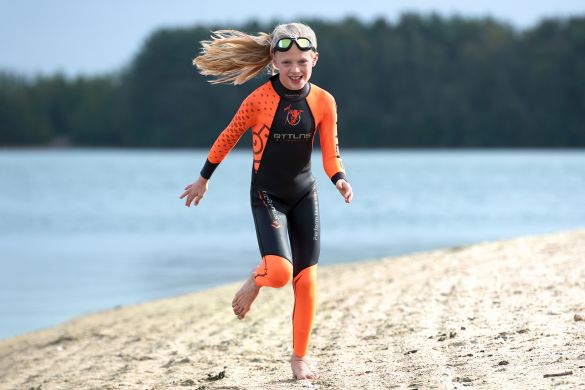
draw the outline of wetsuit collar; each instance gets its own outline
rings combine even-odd
[[[285,99],[295,101],[304,99],[309,94],[310,90],[310,84],[308,81],[303,88],[299,90],[291,90],[285,87],[279,79],[279,74],[275,74],[270,79],[274,88],[278,95]]]

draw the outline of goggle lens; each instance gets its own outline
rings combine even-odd
[[[300,50],[305,51],[311,50],[315,50],[310,40],[307,38],[299,37],[301,38],[282,38],[276,42],[275,50],[281,51],[285,51],[289,50],[292,46],[293,42],[295,43]]]
[[[276,47],[279,49],[288,50],[292,46],[293,40],[289,38],[284,38],[282,39],[281,39],[277,42]]]
[[[302,49],[309,49],[313,46],[312,45],[309,39],[305,38],[300,38],[296,39],[296,41],[297,45]]]

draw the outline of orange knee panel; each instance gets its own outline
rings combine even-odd
[[[293,267],[290,261],[282,257],[274,255],[266,255],[257,269],[255,273],[255,281],[258,286],[262,286],[278,288],[285,286],[290,280],[292,276]]]
[[[293,314],[293,349],[295,354],[300,357],[306,355],[310,339],[310,336],[316,310],[316,286],[317,264],[302,270],[293,280],[293,284],[295,299]]]

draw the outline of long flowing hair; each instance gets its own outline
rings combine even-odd
[[[202,75],[216,77],[208,81],[213,84],[225,83],[242,84],[259,74],[266,69],[270,72],[274,72],[271,66],[273,49],[279,39],[287,37],[295,38],[300,37],[307,37],[317,49],[317,42],[315,32],[308,26],[301,23],[278,24],[271,34],[261,32],[256,35],[251,35],[235,30],[221,30],[213,31],[210,40],[201,41],[202,48],[200,55],[193,59],[193,63]]]

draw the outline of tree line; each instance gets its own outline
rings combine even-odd
[[[395,24],[382,19],[367,23],[351,18],[341,21],[305,20],[317,33],[320,57],[311,81],[335,95],[339,116],[340,145],[346,147],[585,147],[585,17],[545,19],[530,29],[518,30],[510,25],[491,18],[473,19],[432,15],[404,14]],[[268,74],[240,86],[210,85],[190,63],[200,48],[199,41],[209,38],[210,31],[228,26],[196,26],[191,28],[169,28],[156,31],[146,39],[140,51],[125,68],[111,74],[70,79],[60,74],[32,78],[8,72],[0,72],[0,146],[49,145],[59,143],[81,146],[150,147],[209,147],[217,135],[227,124],[246,95],[267,80]],[[252,33],[272,30],[273,25],[250,22],[233,28]]]

